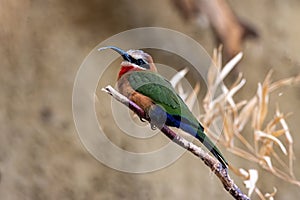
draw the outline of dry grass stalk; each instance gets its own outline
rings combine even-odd
[[[270,93],[284,86],[291,86],[300,82],[300,75],[273,82],[271,80],[272,71],[268,73],[263,83],[258,84],[256,95],[248,101],[235,102],[233,96],[245,85],[246,81],[240,74],[235,82],[231,87],[227,87],[223,82],[224,79],[242,58],[242,53],[238,54],[222,68],[221,57],[222,48],[213,51],[213,64],[210,68],[208,73],[207,82],[208,86],[207,93],[203,101],[203,105],[205,113],[200,117],[206,128],[206,132],[226,147],[228,151],[238,156],[258,164],[270,173],[288,182],[296,185],[300,187],[300,183],[295,177],[293,171],[293,162],[294,158],[293,145],[293,139],[286,122],[287,115],[280,112],[278,106],[273,118],[268,121],[266,117],[268,113],[269,99]],[[254,192],[262,199],[274,199],[277,190],[275,187],[273,192],[264,194],[257,188],[256,183],[259,178],[257,169],[237,169],[231,165],[231,170],[243,179],[249,196]],[[223,120],[223,136],[220,137],[218,134],[208,128],[215,121],[221,117]],[[253,142],[248,141],[243,137],[245,125],[251,123],[253,138]],[[241,148],[236,146],[236,141],[239,141],[245,147]],[[192,92],[196,95],[199,91],[199,86]],[[217,94],[217,88],[221,88],[222,94]],[[275,146],[279,147],[280,152],[275,151]],[[284,161],[279,157],[285,157]],[[192,107],[191,102],[188,107]],[[185,75],[188,72],[184,71]]]

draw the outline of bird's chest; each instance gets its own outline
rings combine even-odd
[[[128,77],[127,75],[123,75],[118,81],[117,85],[118,87],[119,92],[135,103],[144,110],[147,111],[148,111],[153,104],[154,104],[152,100],[148,97],[134,90],[130,84],[129,80],[128,82]]]

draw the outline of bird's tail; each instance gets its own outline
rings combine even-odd
[[[181,117],[181,122],[175,125],[174,126],[174,121],[177,121],[173,119],[170,124],[173,126],[177,127],[188,133],[192,135],[196,138],[213,154],[215,158],[217,158],[220,163],[221,163],[224,169],[228,168],[228,164],[224,157],[222,155],[218,148],[216,147],[212,141],[208,138],[204,132],[204,129],[201,124],[196,122],[192,123],[190,121],[186,120],[184,121]]]
[[[228,164],[227,162],[219,150],[214,144],[206,135],[201,125],[199,123],[199,126],[197,130],[197,135],[195,136],[214,156],[215,157],[216,157],[221,164],[222,164],[223,168],[228,168]]]

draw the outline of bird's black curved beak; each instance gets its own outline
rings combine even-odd
[[[113,46],[109,46],[105,47],[102,47],[97,50],[100,51],[107,49],[111,49],[115,51],[120,54],[123,58],[125,60],[131,63],[137,63],[137,60],[130,55],[125,51],[117,47]]]

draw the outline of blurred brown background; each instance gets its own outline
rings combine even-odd
[[[211,29],[201,29],[194,24],[185,22],[174,8],[170,1],[162,1],[97,0],[83,1],[75,0],[33,1],[1,0],[0,5],[0,31],[1,89],[0,104],[1,108],[0,119],[0,199],[163,199],[231,199],[219,182],[199,160],[187,153],[172,165],[159,171],[140,175],[118,172],[103,165],[92,157],[82,145],[76,132],[72,116],[72,87],[77,70],[85,57],[98,43],[112,35],[131,28],[147,26],[156,26],[170,28],[184,33],[199,41],[210,53],[215,46]],[[258,0],[246,1],[230,0],[229,3],[238,15],[252,23],[259,31],[260,39],[244,43],[244,57],[240,68],[248,82],[238,97],[247,98],[254,95],[258,82],[263,80],[269,70],[274,69],[273,80],[295,75],[300,72],[300,25],[300,2],[296,0],[279,1],[275,0]],[[295,175],[300,179],[300,140],[298,124],[300,117],[300,87],[296,86],[282,90],[283,95],[279,97],[277,93],[270,97],[272,101],[280,103],[283,112],[294,112],[287,120],[294,138],[295,164]],[[261,170],[259,185],[263,192],[271,192],[274,186],[278,188],[276,199],[300,199],[300,189],[268,174]],[[249,163],[226,152],[225,153],[229,160],[237,166],[248,167]],[[110,101],[110,96],[100,100],[106,103]],[[107,77],[110,81],[116,77]],[[236,182],[244,189],[241,182]]]

